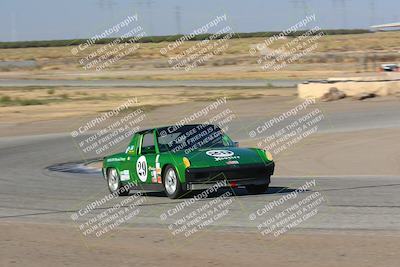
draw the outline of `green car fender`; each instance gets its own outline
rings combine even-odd
[[[271,153],[268,151],[257,148],[249,148],[251,149],[257,152],[257,153],[264,162],[266,164],[271,164],[273,162],[273,158]]]
[[[186,182],[185,181],[185,173],[186,167],[183,162],[183,157],[179,155],[175,155],[171,153],[161,153],[159,159],[160,164],[161,166],[161,170],[162,178],[164,177],[164,173],[168,165],[174,167],[177,173],[179,181],[182,183]]]

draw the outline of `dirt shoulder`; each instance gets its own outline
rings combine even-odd
[[[120,228],[107,236],[96,239],[85,238],[74,226],[8,222],[1,222],[0,243],[0,262],[2,266],[111,266],[115,265],[126,266],[266,266],[266,264],[276,266],[396,266],[399,259],[397,248],[400,244],[399,233],[377,232],[364,232],[290,233],[275,240],[268,240],[257,233],[246,233],[230,231],[207,231],[202,233],[195,239],[173,239],[168,231],[157,229],[133,228]]]
[[[49,87],[31,87],[27,88],[0,88],[0,126],[10,124],[17,126],[21,124],[49,121],[51,125],[57,120],[65,120],[65,125],[69,125],[68,120],[78,120],[86,117],[89,119],[107,111],[114,109],[130,100],[135,102],[130,106],[127,112],[140,108],[148,112],[160,107],[169,106],[178,106],[194,102],[211,102],[223,97],[229,101],[258,99],[267,97],[280,96],[290,96],[295,98],[296,88],[276,88],[272,87],[252,88],[205,88],[189,87],[147,88],[91,88]],[[60,127],[53,127],[59,131]]]

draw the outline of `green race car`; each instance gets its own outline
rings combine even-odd
[[[168,197],[175,199],[180,197],[188,191],[206,189],[216,184],[229,187],[245,186],[249,193],[254,194],[265,192],[269,186],[270,178],[274,171],[274,164],[271,154],[267,151],[255,148],[239,148],[237,143],[233,142],[219,127],[207,124],[198,124],[194,125],[171,126],[145,130],[135,133],[125,152],[108,156],[103,159],[103,176],[107,181],[110,192],[120,195],[128,195],[130,189],[151,190],[165,191]]]

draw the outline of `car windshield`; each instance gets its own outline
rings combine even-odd
[[[179,127],[175,126],[162,128],[157,130],[157,138],[160,151],[163,152],[169,151],[175,153],[181,151],[188,153],[200,148],[221,147],[229,147],[234,146],[233,141],[218,127],[213,125],[187,125]]]

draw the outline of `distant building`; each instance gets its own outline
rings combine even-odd
[[[396,29],[400,30],[400,22],[396,23],[391,23],[387,24],[377,25],[369,26],[372,28],[376,30],[378,30],[382,31],[388,29]]]

